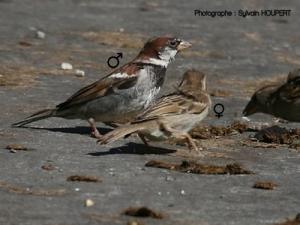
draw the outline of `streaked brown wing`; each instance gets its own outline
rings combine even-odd
[[[142,66],[134,63],[130,63],[132,64],[127,64],[116,70],[110,74],[99,80],[81,89],[70,97],[64,102],[56,106],[61,110],[77,104],[79,104],[101,97],[111,94],[114,90],[119,89],[127,89],[132,87],[136,83],[137,79],[136,73]],[[119,76],[114,77],[117,73]],[[122,76],[121,74],[123,74],[123,78]]]
[[[194,114],[200,113],[208,106],[206,100],[206,98],[203,102],[199,101],[194,101],[197,100],[188,95],[181,93],[177,93],[179,94],[173,94],[165,96],[161,98],[152,106],[145,111],[140,115],[137,118],[137,122],[154,119],[156,118],[173,115],[179,115],[185,113],[196,113]]]

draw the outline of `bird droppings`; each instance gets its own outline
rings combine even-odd
[[[64,61],[61,65],[61,69],[66,70],[72,70],[73,68],[72,64],[65,62]]]
[[[78,77],[84,77],[85,75],[85,71],[77,69],[75,71],[75,75]]]
[[[99,178],[94,176],[78,175],[72,175],[73,176],[69,176],[67,179],[67,181],[78,182],[101,182],[101,178],[100,180]]]
[[[300,213],[298,213],[294,219],[285,221],[285,222],[273,224],[276,225],[300,225]]]
[[[277,126],[273,126],[268,128],[267,128],[260,131],[255,134],[254,138],[261,142],[269,143],[284,144],[288,144],[292,146],[293,146],[293,143],[296,143],[300,138],[300,129],[288,129]]]
[[[124,210],[123,214],[128,216],[141,217],[149,217],[157,219],[163,219],[164,217],[164,215],[162,213],[158,212],[155,211],[146,207],[129,207],[128,209]]]
[[[36,33],[36,37],[40,39],[45,39],[46,35],[45,32],[41,31],[38,30]]]
[[[271,181],[257,181],[253,186],[253,188],[259,189],[270,190],[274,190],[278,185]]]
[[[10,150],[10,152],[15,153],[18,151],[27,151],[28,149],[28,148],[20,144],[10,144],[6,146],[6,149]]]
[[[219,175],[228,174],[232,175],[247,174],[254,174],[253,172],[244,168],[240,165],[236,163],[230,164],[223,166],[201,164],[191,161],[183,161],[179,164],[160,161],[152,160],[145,164],[146,167],[152,167],[177,171],[185,173],[203,174],[212,175]]]
[[[205,125],[207,126],[200,125],[194,128],[190,133],[192,137],[198,139],[196,138],[203,139],[208,139],[213,138],[219,136],[227,136],[232,135],[238,133],[242,133],[250,129],[249,125],[245,123],[243,123],[239,121],[234,121],[233,123],[228,126],[224,127],[225,126],[213,126]]]
[[[93,200],[89,199],[86,199],[85,202],[85,206],[88,207],[94,206],[94,204],[95,204]]]
[[[39,196],[61,196],[65,194],[67,190],[63,189],[55,189],[51,190],[43,189],[35,189],[27,187],[20,186],[12,184],[2,181],[0,181],[0,190],[1,190],[16,194],[30,195]]]

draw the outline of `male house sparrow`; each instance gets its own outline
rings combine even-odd
[[[188,144],[190,149],[198,150],[196,145],[188,133],[193,127],[207,116],[211,103],[210,95],[206,91],[206,76],[201,72],[194,70],[189,70],[183,74],[183,78],[177,89],[174,93],[161,97],[158,101],[147,109],[132,122],[129,124],[121,126],[106,134],[99,139],[100,144],[104,144],[115,141],[115,140],[133,133],[137,133],[146,145],[147,143],[146,139],[154,141],[161,141],[170,138],[175,138],[184,139]]]
[[[174,58],[178,51],[180,51],[191,46],[191,44],[178,38],[164,37],[157,37],[149,40],[134,60],[126,64],[99,80],[81,89],[64,102],[58,105],[53,109],[48,109],[37,112],[24,120],[13,124],[13,126],[22,126],[32,122],[50,117],[60,117],[68,119],[86,119],[91,126],[93,135],[97,137],[101,136],[98,131],[95,125],[95,121],[100,121],[106,123],[121,123],[128,122],[144,109],[148,107],[158,94],[164,81],[166,70],[168,65]]]
[[[289,121],[300,122],[300,69],[293,71],[289,73],[286,83],[279,85],[269,85],[262,88],[255,93],[252,97],[250,101],[245,108],[243,112],[244,116],[248,116],[258,112],[269,114]]]

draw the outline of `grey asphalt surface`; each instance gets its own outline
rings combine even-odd
[[[195,68],[202,70],[208,75],[209,90],[222,90],[228,92],[227,96],[213,98],[214,103],[220,102],[225,105],[224,117],[217,119],[212,112],[205,123],[225,126],[241,116],[241,112],[252,92],[261,86],[279,77],[283,78],[289,71],[300,66],[300,56],[299,1],[260,1],[256,0],[246,1],[151,1],[41,0],[0,0],[0,100],[1,109],[0,124],[0,224],[45,225],[112,224],[124,224],[134,219],[120,214],[125,209],[132,206],[146,206],[167,215],[162,219],[137,219],[145,224],[206,224],[217,225],[232,224],[258,225],[279,223],[300,213],[300,159],[299,150],[292,149],[285,145],[280,145],[275,148],[267,148],[242,145],[241,141],[249,140],[250,132],[224,137],[214,140],[197,140],[205,146],[205,158],[190,154],[186,148],[165,143],[156,143],[151,147],[144,147],[136,137],[118,141],[108,146],[99,146],[93,138],[89,137],[89,129],[86,121],[53,118],[31,124],[31,128],[11,128],[11,124],[41,109],[52,107],[63,101],[80,88],[96,80],[111,71],[106,62],[107,58],[120,51],[124,54],[121,65],[130,60],[137,54],[141,44],[149,38],[157,35],[174,34],[193,43],[192,49],[180,55],[169,67],[163,92],[170,92],[186,69]],[[145,167],[145,163],[152,159],[176,162],[187,159],[209,164],[222,165],[237,162],[253,171],[256,175],[198,175]],[[194,9],[213,10],[229,10],[292,9],[291,17],[231,17],[215,18],[194,16]],[[102,181],[97,183],[75,182],[65,181],[70,175],[86,175],[99,177]],[[269,180],[279,185],[275,190],[263,190],[251,188],[257,180]],[[60,69],[61,62],[70,62],[74,68],[84,70],[85,77],[77,77],[74,71],[64,71]],[[30,150],[12,153],[5,147],[10,144],[21,144]],[[251,117],[251,121],[272,122],[272,117],[260,114]],[[45,39],[36,39],[36,29],[46,33]],[[91,207],[84,207],[85,199],[92,199],[96,204]],[[99,122],[98,126],[103,133],[109,129]],[[55,169],[48,171],[41,167],[51,164]],[[289,123],[280,126],[299,127],[299,124]]]

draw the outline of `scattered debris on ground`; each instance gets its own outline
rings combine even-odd
[[[67,179],[67,181],[78,182],[102,182],[100,181],[102,180],[97,177],[93,176],[77,175],[71,175],[73,176],[69,176]]]
[[[45,32],[38,30],[36,33],[36,38],[41,39],[45,39],[46,35]]]
[[[161,213],[153,211],[153,210],[146,207],[131,207],[125,210],[124,210],[123,214],[125,215],[137,217],[149,217],[157,219],[161,219],[164,218],[164,215]]]
[[[42,169],[47,171],[51,171],[57,169],[51,164],[46,164],[41,166]]]
[[[0,190],[9,191],[7,192],[18,194],[32,195],[39,196],[61,196],[65,194],[67,190],[63,189],[52,190],[40,189],[33,189],[28,187],[24,187],[12,184],[2,181],[0,181]]]
[[[225,136],[232,135],[238,133],[242,133],[248,130],[249,128],[249,126],[245,123],[243,123],[239,121],[234,121],[233,123],[228,126],[224,127],[225,126],[211,126],[207,125],[207,126],[200,125],[194,128],[190,133],[193,138],[208,139],[220,136]]]
[[[288,220],[282,223],[274,224],[275,225],[300,225],[300,213],[298,213],[294,219],[290,220]]]
[[[288,129],[277,126],[273,126],[268,128],[267,128],[260,131],[255,134],[254,138],[258,140],[259,141],[267,143],[286,144],[292,145],[295,141],[300,139],[300,129]]]
[[[161,161],[151,160],[144,165],[148,167],[153,167],[165,169],[173,170],[186,173],[205,174],[210,175],[216,175],[229,174],[233,175],[244,174],[254,174],[253,172],[244,168],[240,165],[236,163],[230,164],[228,164],[224,166],[208,165],[204,164],[199,164],[195,162],[189,161],[185,161],[185,160],[180,164],[165,162]]]
[[[0,86],[28,86],[34,83],[37,75],[37,73],[33,67],[31,66],[16,66],[0,65],[1,76],[0,79]]]
[[[157,9],[160,5],[158,3],[154,2],[143,2],[141,6],[138,8],[142,11],[146,11],[145,12],[149,11],[153,11]]]
[[[87,214],[83,214],[85,217],[92,221],[97,222],[96,224],[100,224],[98,223],[105,224],[124,224],[124,220],[122,219],[121,218],[120,214],[109,214],[93,213],[89,213]]]
[[[29,47],[33,45],[29,42],[25,41],[19,41],[19,43],[18,44],[23,47]]]
[[[62,64],[61,62],[61,69],[66,70],[72,70],[73,68],[72,64],[71,64],[67,62],[63,62]]]
[[[89,199],[86,199],[85,201],[85,205],[86,207],[90,207],[94,205],[95,204],[93,200]]]
[[[214,89],[210,91],[210,95],[213,97],[227,97],[232,95],[232,93],[230,91],[222,89]]]
[[[10,152],[15,153],[18,151],[27,151],[28,149],[28,148],[22,145],[18,144],[10,144],[6,146],[6,149],[10,150]]]
[[[271,181],[257,181],[253,186],[253,188],[259,189],[270,190],[274,190],[277,186],[278,188],[278,185]]]
[[[240,145],[254,148],[273,148],[273,149],[278,147],[278,144],[267,143],[257,142],[259,141],[248,140],[244,140],[239,142],[242,144]]]
[[[298,140],[293,140],[291,144],[290,143],[289,147],[295,149],[300,149],[300,139],[296,139]]]
[[[143,225],[145,224],[139,221],[133,220],[135,221],[128,221],[127,225]]]
[[[85,71],[77,69],[75,71],[75,75],[78,77],[84,77],[85,75]]]
[[[144,43],[147,39],[144,35],[138,34],[133,34],[122,32],[83,32],[85,33],[80,33],[81,36],[91,41],[101,44],[115,47],[139,49],[143,47]]]

